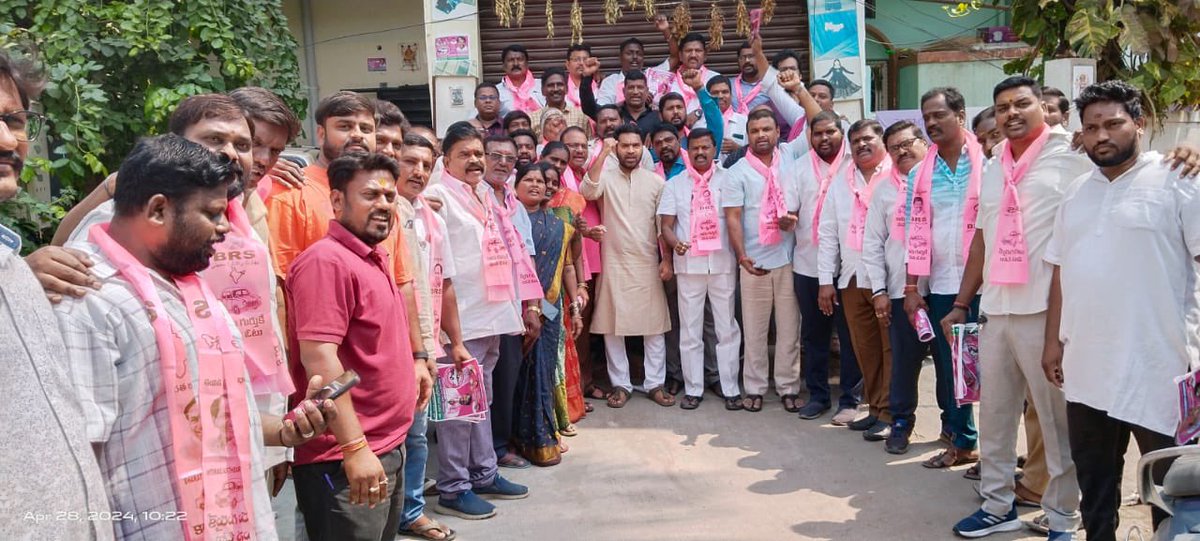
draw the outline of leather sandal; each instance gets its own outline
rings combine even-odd
[[[661,386],[652,389],[648,392],[649,398],[657,404],[664,407],[669,407],[675,404],[674,398]]]
[[[923,462],[922,466],[932,469],[942,469],[967,464],[974,463],[979,461],[979,455],[977,451],[957,448],[952,445],[940,453]]]
[[[622,388],[617,388],[608,395],[607,400],[607,406],[611,408],[623,408],[625,405],[629,397],[629,392]]]
[[[786,394],[781,397],[784,410],[790,413],[798,413],[801,407],[799,396],[796,394]]]

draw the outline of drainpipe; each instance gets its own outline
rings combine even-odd
[[[311,0],[300,0],[304,45],[304,57],[306,77],[306,82],[308,93],[308,111],[305,117],[305,131],[311,144],[316,145],[315,132],[316,126],[314,116],[316,106],[319,102],[319,91],[317,79],[317,71],[315,55],[315,34],[313,25]]]

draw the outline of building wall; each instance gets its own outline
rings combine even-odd
[[[985,107],[993,103],[992,92],[994,85],[1008,76],[1002,69],[1004,61],[995,60],[989,61],[976,60],[964,62],[946,62],[922,64],[915,66],[917,70],[916,84],[901,88],[901,108],[919,108],[919,96],[934,87],[943,86],[955,86],[963,95],[968,106],[978,106]]]
[[[984,26],[1001,26],[1007,24],[1007,12],[993,9],[982,9],[974,11],[967,16],[952,18],[942,9],[944,4],[914,0],[877,0],[876,18],[867,19],[867,23],[884,33],[895,48],[919,48],[923,45],[937,41],[957,37],[974,37],[977,28]]]

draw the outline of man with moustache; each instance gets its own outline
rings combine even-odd
[[[669,58],[659,65],[657,69],[674,73],[674,78],[670,87],[670,92],[678,93],[683,97],[688,117],[687,122],[690,126],[703,116],[697,94],[686,81],[685,70],[699,70],[702,83],[706,85],[710,79],[720,74],[705,67],[707,48],[707,40],[703,34],[696,32],[689,32],[678,40],[678,48]]]
[[[501,106],[499,89],[495,84],[488,82],[482,82],[477,85],[474,92],[474,104],[476,115],[467,121],[474,125],[485,137],[503,134],[505,130],[500,113]]]
[[[727,410],[737,410],[743,407],[738,382],[738,365],[741,334],[734,317],[734,295],[736,287],[736,265],[729,247],[725,224],[719,211],[725,172],[713,160],[716,153],[716,140],[708,130],[699,128],[694,131],[685,174],[674,177],[666,184],[658,208],[663,241],[673,254],[673,267],[676,273],[681,340],[679,345],[685,396],[681,402],[682,409],[696,409],[702,400],[706,376],[706,367],[703,335],[706,299],[710,300],[717,333],[717,352],[720,386]]]
[[[585,63],[593,57],[590,45],[583,43],[576,43],[569,46],[564,64],[564,68],[568,76],[565,98],[575,109],[581,109],[581,88],[586,85],[593,95],[598,91],[599,85],[593,81],[582,81],[585,71]]]
[[[1196,262],[1200,260],[1200,185],[1171,171],[1157,152],[1139,152],[1146,124],[1141,93],[1130,84],[1115,80],[1089,85],[1076,100],[1082,126],[1081,145],[1097,169],[1076,179],[1062,197],[1044,259],[1053,266],[1042,365],[1046,378],[1065,393],[1069,443],[1080,487],[1083,524],[1089,540],[1116,541],[1124,457],[1132,434],[1142,454],[1173,446],[1180,419],[1176,378],[1200,367],[1200,361],[1188,343],[1197,335]],[[1168,464],[1160,462],[1152,473],[1155,484],[1162,484]],[[1167,514],[1152,507],[1155,530]]]
[[[487,173],[484,141],[469,123],[459,122],[449,127],[442,142],[445,169],[440,182],[427,188],[427,196],[435,196],[443,203],[437,213],[445,220],[447,235],[453,247],[453,261],[457,278],[456,297],[464,346],[480,364],[487,396],[493,396],[492,375],[500,354],[501,336],[525,332],[526,342],[535,339],[540,329],[540,307],[537,299],[522,300],[520,284],[512,283],[511,268],[522,265],[521,258],[528,259],[527,252],[506,241],[506,215],[493,202],[493,188],[484,180]],[[489,414],[480,422],[451,421],[437,424],[438,460],[437,489],[440,495],[434,511],[471,520],[487,519],[495,515],[496,508],[482,498],[517,499],[528,497],[528,488],[504,479],[497,471],[497,460]],[[484,264],[485,258],[507,264],[500,273],[489,273]],[[441,365],[453,362],[448,356],[437,360]]]
[[[733,96],[732,107],[738,113],[745,115],[758,106],[767,104],[769,101],[764,84],[769,84],[765,77],[773,75],[769,70],[769,64],[761,48],[761,38],[756,37],[739,45],[737,59],[739,75],[730,82],[731,90]]]
[[[1048,86],[1042,87],[1042,101],[1046,109],[1046,124],[1052,127],[1061,125],[1065,129],[1069,129],[1070,109],[1070,101],[1066,96],[1063,91],[1057,88]]]
[[[618,50],[619,56],[620,68],[617,72],[604,77],[596,94],[596,102],[601,105],[610,104],[618,104],[629,101],[628,87],[626,83],[627,75],[631,71],[640,73],[644,68],[644,43],[636,37],[630,37],[621,43]],[[650,97],[648,91],[643,98],[643,103],[648,103]],[[643,84],[645,80],[643,75]]]
[[[889,436],[892,419],[888,395],[891,378],[891,347],[887,330],[881,318],[877,317],[871,299],[874,284],[863,270],[861,260],[867,213],[874,190],[888,181],[893,163],[883,147],[883,128],[876,120],[861,120],[852,125],[849,132],[850,145],[854,166],[844,177],[833,179],[819,222],[818,275],[820,286],[818,301],[822,312],[831,317],[836,297],[835,278],[855,355],[862,373],[864,401],[869,405],[868,415],[847,424],[849,430],[862,431],[864,440],[879,441]]]
[[[804,363],[804,379],[810,398],[798,412],[801,419],[811,420],[819,418],[832,407],[829,383],[829,363],[832,334],[836,326],[841,347],[839,374],[841,393],[837,410],[831,420],[834,425],[843,426],[855,419],[859,400],[853,391],[862,378],[840,301],[834,304],[832,316],[824,314],[819,305],[818,254],[819,223],[830,186],[835,182],[844,179],[853,163],[845,149],[843,133],[837,115],[824,110],[811,118],[805,131],[811,136],[811,152],[795,155],[795,149],[806,147],[809,137],[799,137],[789,143],[796,158],[797,180],[793,189],[788,191],[787,212],[795,222],[795,249],[793,255],[793,281],[802,319],[801,340],[806,357]]]
[[[849,120],[835,110],[834,103],[834,90],[833,86],[829,81],[822,79],[815,79],[808,84],[806,88],[809,94],[819,107],[821,111],[828,111],[837,115],[844,132],[848,133],[850,126]]]
[[[706,88],[706,93],[717,103],[719,115],[706,115],[695,123],[694,128],[704,127],[713,130],[719,123],[723,137],[719,146],[718,160],[722,161],[731,154],[746,144],[746,114],[737,110],[734,103],[730,80],[721,75],[709,79]],[[709,119],[714,119],[711,123],[711,128]]]
[[[590,140],[594,142],[605,138],[612,137],[617,127],[624,123],[621,117],[619,108],[615,105],[610,104],[601,106],[597,109],[595,117],[595,129]]]
[[[979,342],[981,401],[989,406],[980,409],[980,422],[989,429],[981,433],[981,491],[985,501],[980,509],[955,525],[954,532],[970,538],[1021,528],[1015,508],[1016,429],[1026,397],[1037,410],[1043,434],[1049,480],[1040,502],[1048,518],[1051,539],[1070,539],[1079,522],[1079,488],[1068,440],[1066,401],[1063,392],[1044,378],[1041,368],[1042,346],[1046,333],[1048,299],[1053,271],[1051,264],[1042,261],[1062,195],[1071,180],[1093,170],[1091,161],[1070,150],[1070,134],[1046,125],[1039,84],[1028,78],[1016,76],[1004,80],[993,89],[997,121],[1007,139],[995,149],[999,160],[983,172],[977,228],[952,311],[941,321],[946,335],[950,325],[967,322],[976,293],[982,288],[981,312],[986,316]]]
[[[905,269],[906,250],[905,209],[908,173],[924,159],[927,151],[926,143],[920,128],[908,121],[902,120],[891,125],[884,131],[884,142],[894,165],[885,183],[876,188],[870,201],[862,249],[862,268],[872,284],[872,302],[876,317],[887,326],[891,348],[892,373],[889,385],[889,408],[893,416],[893,421],[884,450],[891,454],[902,454],[907,452],[918,400],[918,375],[928,349],[927,345],[920,341],[908,314],[904,311]],[[925,285],[923,281],[917,285],[923,289]]]
[[[67,298],[55,308],[84,421],[107,487],[124,487],[109,492],[109,502],[116,513],[144,518],[112,522],[117,539],[184,539],[196,528],[208,536],[275,538],[274,519],[264,478],[263,445],[294,447],[305,444],[337,419],[334,403],[305,400],[294,421],[257,411],[241,335],[213,290],[195,274],[206,267],[230,228],[224,214],[242,186],[229,158],[172,133],[140,141],[120,167],[112,221],[91,226],[86,239],[69,243],[96,263],[91,269],[102,285],[82,298]],[[301,397],[313,398],[326,379],[313,377]],[[219,487],[226,487],[227,497],[215,497]],[[163,518],[146,519],[150,512],[160,513]]]
[[[761,109],[749,114],[747,130],[750,143],[746,157],[728,170],[721,200],[730,243],[740,269],[742,319],[745,331],[744,392],[744,409],[753,412],[761,411],[770,376],[767,337],[773,310],[776,326],[774,373],[775,391],[780,395],[784,409],[795,413],[799,408],[800,360],[799,341],[800,319],[791,277],[791,260],[794,238],[789,232],[797,224],[788,215],[787,194],[795,183],[796,164],[790,149],[778,146],[778,128],[772,111]]]
[[[770,88],[763,88],[770,100],[770,104],[781,127],[781,139],[790,142],[809,139],[806,134],[808,119],[822,111],[821,107],[814,99],[802,82],[800,69],[801,61],[799,54],[791,49],[785,49],[776,53],[770,62],[777,74],[774,81],[767,75],[766,83]]]
[[[669,92],[658,99],[658,110],[661,123],[670,125],[675,128],[681,137],[681,147],[686,149],[686,134],[689,128],[689,121],[693,121],[688,114],[686,108],[686,103],[682,95],[676,92]]]
[[[500,101],[500,115],[506,118],[506,129],[510,129],[507,120],[507,115],[511,112],[520,111],[530,115],[545,105],[546,101],[542,94],[542,82],[535,78],[528,68],[528,51],[523,45],[513,44],[504,48],[501,54],[501,61],[504,68],[504,75],[497,87]]]
[[[966,129],[965,99],[954,87],[939,87],[924,93],[921,103],[922,115],[933,145],[919,166],[910,173],[906,187],[906,222],[909,233],[907,244],[908,258],[904,305],[907,317],[911,322],[919,310],[925,310],[931,321],[939,321],[955,308],[955,297],[958,293],[977,220],[980,185],[985,163],[982,148]],[[922,463],[927,468],[947,468],[979,461],[977,434],[972,405],[957,405],[954,395],[954,381],[950,343],[951,335],[935,327],[935,340],[932,345],[937,387],[937,401],[941,414],[940,439],[946,440],[947,449]],[[978,316],[978,296],[959,308]],[[1022,498],[1036,500],[1037,494],[1026,489],[1017,491]],[[928,293],[918,290],[918,280],[927,280]],[[899,426],[911,435],[912,425],[898,422]],[[905,374],[912,378],[920,377],[906,367]],[[916,379],[905,382],[905,387],[916,384]],[[912,204],[919,199],[923,205]]]
[[[11,518],[0,524],[0,536],[9,539],[49,539],[57,537],[105,541],[113,539],[111,523],[98,521],[35,521],[18,519],[29,513],[39,514],[51,509],[79,512],[81,516],[109,511],[103,479],[90,445],[83,409],[73,390],[66,359],[61,355],[65,345],[55,321],[51,305],[30,268],[19,255],[22,241],[18,233],[0,224],[0,332],[0,341],[7,345],[0,349],[0,361],[6,368],[6,376],[0,386],[7,398],[0,410],[8,421],[7,459],[0,462],[0,474],[6,480],[8,495],[0,504],[0,512]],[[45,118],[29,109],[31,101],[38,97],[44,83],[39,65],[32,59],[0,51],[0,201],[7,201],[18,194],[21,184],[19,179],[30,144],[45,132]],[[32,469],[23,457],[36,457],[39,466]],[[57,472],[47,477],[45,471]]]
[[[644,387],[651,400],[662,406],[672,406],[675,400],[664,390],[666,345],[663,333],[670,329],[667,305],[661,282],[670,279],[672,274],[670,259],[660,262],[656,211],[664,184],[662,178],[640,167],[642,152],[642,135],[635,124],[626,124],[617,129],[615,139],[606,139],[604,147],[581,184],[580,193],[588,200],[599,201],[608,226],[602,247],[605,269],[594,298],[595,308],[591,326],[591,333],[604,335],[609,375],[614,388],[608,399],[608,407],[619,408],[625,405],[633,388],[629,375],[629,363],[625,347],[625,336],[644,336],[646,373]],[[605,160],[614,150],[618,156],[618,168],[604,167]]]
[[[647,86],[646,77],[640,69],[632,69],[622,72],[621,100],[615,102],[605,102],[595,97],[588,84],[600,69],[600,60],[594,57],[586,59],[582,79],[584,83],[580,90],[581,109],[588,116],[598,121],[603,106],[614,105],[622,121],[637,123],[642,132],[647,132],[661,120],[651,106],[652,97]],[[604,84],[608,84],[614,75],[605,79]]]
[[[586,130],[590,130],[590,119],[581,109],[566,100],[567,85],[568,77],[567,72],[560,68],[553,67],[545,70],[541,79],[542,93],[545,98],[545,106],[529,114],[536,134],[541,135],[541,129],[544,115],[551,109],[555,109],[562,113],[567,126],[577,126]]]
[[[304,251],[292,264],[286,286],[289,306],[289,333],[307,376],[331,380],[351,369],[360,375],[360,383],[337,399],[342,414],[330,424],[332,434],[297,450],[293,472],[298,506],[304,515],[309,540],[352,539],[366,541],[393,539],[399,525],[404,499],[404,444],[416,411],[424,408],[432,391],[432,378],[427,367],[428,356],[413,355],[424,347],[419,334],[414,338],[408,321],[417,319],[393,281],[386,254],[378,245],[390,237],[395,220],[396,181],[400,171],[397,162],[381,154],[349,153],[330,162],[328,169],[332,206],[337,220],[331,221],[327,235]]]
[[[685,170],[684,160],[681,153],[680,142],[680,135],[672,125],[659,123],[650,134],[650,142],[656,161],[655,168],[660,176],[665,180],[673,177],[681,173]]]
[[[508,134],[514,143],[516,150],[517,166],[525,165],[538,160],[537,151],[537,139],[535,134],[529,130],[517,130]]]

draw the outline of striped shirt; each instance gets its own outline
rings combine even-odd
[[[82,407],[88,439],[99,449],[98,458],[113,513],[113,525],[117,539],[157,541],[185,539],[181,522],[167,518],[182,510],[176,491],[170,422],[155,334],[140,297],[97,246],[89,242],[73,242],[67,246],[83,251],[95,262],[92,272],[102,285],[82,298],[66,298],[54,308],[66,347],[68,369],[78,399]],[[259,411],[250,407],[252,491],[254,517],[258,540],[277,540],[264,472],[264,445]],[[174,321],[187,347],[188,367],[195,383],[198,376],[198,358],[194,346],[194,335],[180,293],[175,284],[150,271],[168,316]],[[222,305],[218,307],[236,336],[237,330]],[[255,403],[246,375],[245,391],[251,404]]]

